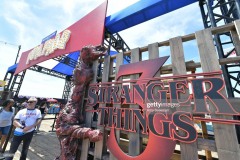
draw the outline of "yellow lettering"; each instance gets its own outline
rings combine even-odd
[[[34,60],[38,59],[41,55],[43,45],[42,44],[38,46],[37,46],[34,53],[34,59],[33,57]]]
[[[70,37],[71,31],[67,30],[64,30],[62,33],[62,35],[58,34],[56,36],[54,39],[50,39],[44,43],[44,45],[42,44],[36,47],[31,51],[30,52],[27,58],[26,64],[29,64],[31,60],[35,60],[44,55],[47,56],[53,53],[57,49],[65,49],[67,43]]]
[[[70,37],[71,31],[67,30],[64,30],[60,39],[58,43],[58,49],[65,49],[67,43]]]
[[[47,56],[51,53],[52,49],[52,44],[53,40],[51,39],[47,41],[46,41],[43,48],[42,53],[43,51],[43,55]]]
[[[60,40],[60,34],[57,34],[54,40],[53,47],[54,52],[56,49],[58,49],[58,44]]]

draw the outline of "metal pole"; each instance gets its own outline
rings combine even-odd
[[[14,64],[18,63],[17,62],[18,56],[19,58],[19,54],[21,47],[21,45],[19,45],[17,54],[16,59]]]
[[[203,20],[204,28],[208,28],[207,19],[207,18],[206,14],[204,10],[204,6],[202,5],[204,5],[202,1],[200,1],[199,5],[201,13],[202,18]]]
[[[239,0],[235,0],[235,4],[236,10],[235,14],[238,16],[234,18],[240,19],[238,18],[240,18],[240,1]]]

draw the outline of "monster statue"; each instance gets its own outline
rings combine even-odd
[[[105,48],[101,46],[96,47],[91,45],[82,48],[81,53],[79,59],[79,65],[77,65],[73,72],[73,82],[74,86],[72,96],[71,94],[71,99],[66,105],[60,112],[56,121],[56,133],[59,140],[61,148],[61,152],[60,156],[55,159],[58,160],[74,160],[78,158],[77,153],[79,145],[79,140],[88,138],[91,142],[95,142],[101,140],[103,134],[98,130],[93,130],[89,128],[84,127],[84,120],[82,110],[84,110],[83,105],[82,107],[85,91],[87,86],[93,78],[94,74],[92,68],[93,62],[99,58],[100,56],[104,56],[106,52]]]

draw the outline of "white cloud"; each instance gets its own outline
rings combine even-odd
[[[182,36],[193,32],[203,28],[203,25],[200,13],[200,11],[199,7],[197,3],[195,3],[185,7],[169,13],[153,19],[123,31],[119,33],[123,38],[128,45],[132,48],[145,46],[151,43],[159,42],[164,41],[177,36]],[[196,12],[196,10],[199,10],[199,12]],[[194,13],[196,14],[191,14]]]
[[[13,46],[9,44],[0,42],[0,53],[1,57],[0,62],[0,79],[1,81],[4,77],[8,69],[8,67],[9,67],[14,64],[18,49],[18,47],[17,46]]]

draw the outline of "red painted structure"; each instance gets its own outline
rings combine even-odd
[[[17,74],[30,67],[39,63],[55,57],[70,53],[76,51],[78,51],[85,46],[91,44],[95,46],[96,45],[101,45],[103,41],[104,31],[105,20],[107,7],[107,1],[101,4],[101,5],[81,19],[66,29],[70,31],[71,33],[70,38],[67,43],[65,49],[58,49],[48,56],[42,56],[35,60],[30,61],[30,63],[26,65],[28,54],[34,49],[31,49],[25,52],[23,52],[21,57],[17,68],[15,72],[15,74]]]

